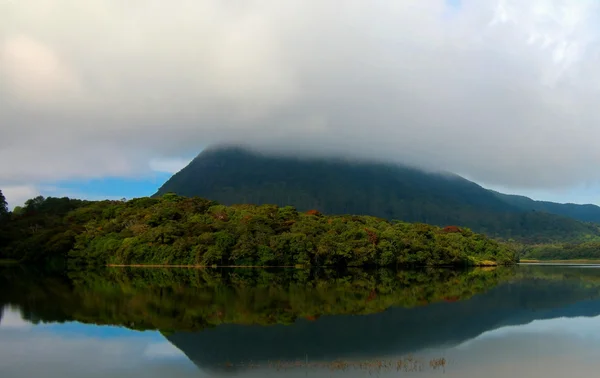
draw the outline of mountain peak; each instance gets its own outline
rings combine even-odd
[[[534,201],[526,197],[510,196],[488,190],[475,183],[452,173],[429,172],[403,165],[342,158],[329,158],[286,155],[237,145],[219,145],[205,149],[187,166],[168,180],[155,195],[171,192],[187,196],[201,196],[227,205],[244,203],[259,204],[293,205],[301,211],[315,209],[327,214],[343,214],[370,215],[389,219],[428,223],[442,226],[455,225],[470,227],[475,231],[498,237],[524,239],[531,241],[556,240],[598,233],[598,229],[575,220],[600,221],[600,208],[577,207]],[[568,236],[553,236],[558,230]]]

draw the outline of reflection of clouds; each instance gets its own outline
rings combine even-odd
[[[165,341],[165,342],[156,343],[148,344],[144,351],[144,355],[151,358],[158,357],[169,358],[173,358],[180,357],[184,356],[183,352],[170,343]]]
[[[0,328],[5,329],[9,328],[14,329],[30,329],[33,325],[29,322],[23,319],[20,311],[16,309],[9,306],[5,306],[3,310],[3,314],[0,323]]]
[[[521,327],[506,327],[512,329],[501,333],[494,334],[494,337],[480,337],[458,347],[446,351],[445,357],[449,362],[444,377],[449,378],[504,378],[508,377],[577,378],[587,378],[597,376],[599,344],[597,340],[584,339],[572,331],[579,329],[579,324],[574,327],[565,319],[557,319],[556,324],[535,325],[531,328],[517,330]],[[562,321],[565,328],[560,331],[554,327]]]
[[[580,317],[568,318],[564,317],[544,320],[535,320],[525,325],[507,326],[486,332],[477,337],[457,346],[457,348],[468,347],[481,340],[495,338],[499,338],[522,334],[541,334],[562,336],[566,335],[571,338],[595,339],[596,341],[600,340],[600,316],[596,317]]]
[[[233,374],[216,372],[212,376],[195,367],[180,350],[165,340],[159,332],[139,332],[119,327],[86,325],[77,323],[34,325],[22,320],[20,312],[13,308],[5,308],[0,331],[0,378],[42,377],[57,378],[100,378],[115,377],[156,378],[160,377],[191,378],[236,376],[242,378],[284,377],[289,378],[301,377],[326,378],[337,377],[354,378],[371,376],[368,370],[331,371],[327,368],[317,369],[296,369],[279,371],[274,368],[241,369]],[[424,378],[434,377],[457,378],[504,378],[512,376],[554,378],[596,377],[596,356],[600,346],[600,316],[592,318],[558,318],[547,320],[537,320],[521,326],[509,326],[485,333],[459,346],[415,351],[414,357],[425,362],[425,370],[413,373],[408,373],[383,370],[371,375],[382,377],[406,376]],[[443,357],[448,361],[445,372],[428,369],[427,360]],[[402,356],[391,355],[377,359],[395,361]]]
[[[350,378],[377,377],[381,378],[394,377],[437,378],[505,378],[512,377],[535,378],[588,378],[597,376],[597,357],[600,346],[597,332],[600,328],[600,318],[560,318],[549,320],[535,321],[522,326],[511,326],[488,332],[457,347],[442,347],[415,351],[413,357],[425,362],[424,370],[409,372],[391,370],[371,371],[357,370],[331,371],[327,368],[315,369],[294,369],[287,371],[278,371],[273,368],[264,368],[243,370],[235,376],[246,378],[268,378],[272,377],[299,378],[328,378],[339,377]],[[446,365],[444,370],[429,369],[428,360],[442,357],[446,359]],[[395,361],[403,356],[376,357],[376,360]]]
[[[74,327],[75,323],[43,325],[36,326],[23,320],[19,312],[10,308],[5,308],[0,329],[0,378],[20,377],[33,377],[40,376],[52,378],[126,376],[154,378],[168,375],[176,377],[199,377],[198,371],[183,353],[166,341],[159,332],[139,332],[117,327],[82,325]],[[21,332],[21,329],[28,329],[28,332]]]

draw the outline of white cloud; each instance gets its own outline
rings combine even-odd
[[[0,188],[8,203],[8,207],[12,210],[16,206],[22,206],[26,200],[33,198],[40,194],[40,192],[35,186],[31,185],[11,185],[7,186],[4,186]]]
[[[149,163],[150,168],[154,171],[164,173],[169,173],[173,174],[179,171],[183,168],[190,163],[191,159],[175,158],[164,158],[162,159],[152,159]]]
[[[76,100],[76,97],[68,98],[69,94],[78,96],[79,84],[71,71],[60,60],[55,51],[37,41],[22,35],[17,35],[6,40],[0,53],[0,58],[4,64],[3,69],[8,86],[14,99],[26,101],[38,106],[48,105],[55,106],[61,101]]]
[[[150,174],[150,170],[175,171],[180,165],[177,157],[217,142],[241,142],[280,150],[384,158],[450,170],[487,184],[513,188],[546,189],[561,188],[599,179],[600,150],[595,145],[600,136],[596,99],[600,88],[599,54],[600,3],[589,0],[463,0],[459,11],[447,12],[446,0],[373,1],[347,0],[342,7],[338,1],[260,0],[237,2],[214,0],[143,1],[93,0],[80,3],[66,0],[22,1],[0,4],[0,160],[0,184],[26,187],[61,179]]]

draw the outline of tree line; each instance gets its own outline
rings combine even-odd
[[[390,221],[368,216],[326,216],[317,211],[299,212],[293,207],[243,205],[227,206],[202,198],[190,198],[169,194],[155,198],[139,198],[128,201],[86,201],[68,198],[38,197],[28,201],[21,210],[4,217],[0,235],[0,258],[33,263],[57,264],[65,261],[73,265],[140,264],[223,266],[239,265],[282,266],[423,266],[448,265],[456,266],[510,264],[519,260],[514,246],[496,241],[465,228],[442,228],[425,224]]]

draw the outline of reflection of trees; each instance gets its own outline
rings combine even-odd
[[[16,266],[0,268],[0,309],[9,304],[18,306],[25,319],[32,321],[78,321],[86,323],[119,325],[139,329],[160,329],[167,339],[187,354],[189,358],[204,369],[219,369],[229,362],[236,364],[252,361],[294,361],[308,356],[311,361],[362,360],[393,355],[398,356],[442,345],[453,345],[473,338],[484,332],[508,325],[526,324],[533,320],[566,316],[594,316],[600,314],[600,301],[591,299],[600,298],[600,270],[564,268],[530,267],[467,270],[373,271],[351,270],[344,272],[296,270],[275,270],[113,269],[91,272],[78,271],[67,274],[46,274]]]
[[[203,370],[216,370],[247,369],[249,361],[263,366],[271,361],[302,361],[308,356],[309,361],[360,361],[406,355],[432,348],[456,345],[474,338],[486,332],[505,326],[528,324],[534,320],[565,317],[596,316],[600,315],[600,286],[594,283],[597,273],[560,268],[547,271],[540,269],[518,269],[518,279],[512,279],[470,299],[449,303],[444,301],[410,308],[395,307],[367,316],[325,316],[314,322],[299,319],[293,326],[276,325],[267,327],[227,324],[200,332],[177,332],[164,335]]]
[[[5,269],[0,276],[3,291],[0,295],[0,303],[13,303],[19,305],[28,319],[37,318],[48,321],[76,320],[90,323],[123,325],[131,328],[171,330],[198,330],[222,324],[291,324],[300,318],[313,321],[324,315],[357,314],[377,313],[392,307],[414,307],[436,302],[464,300],[478,293],[485,292],[513,275],[514,268],[457,271],[441,269],[410,271],[379,270],[368,272],[361,270],[348,270],[344,274],[331,271],[238,269],[234,270],[158,269],[113,269],[91,272],[73,272],[69,275],[44,275],[34,272]]]
[[[351,270],[341,273],[325,270],[270,270],[248,269],[226,270],[170,269],[108,269],[101,271],[75,271],[68,274],[47,274],[15,266],[0,268],[0,307],[10,303],[19,306],[25,317],[33,321],[61,321],[76,320],[90,323],[124,325],[130,328],[172,330],[198,330],[224,324],[291,324],[300,319],[314,321],[325,315],[366,314],[378,313],[393,307],[412,308],[434,303],[461,302],[477,294],[485,293],[504,281],[529,280],[535,285],[535,297],[527,296],[520,298],[502,296],[497,304],[508,303],[515,309],[515,300],[519,299],[518,306],[527,307],[548,308],[597,295],[599,291],[600,273],[591,269],[511,268],[461,270],[437,269],[402,271],[380,270],[371,271]]]

